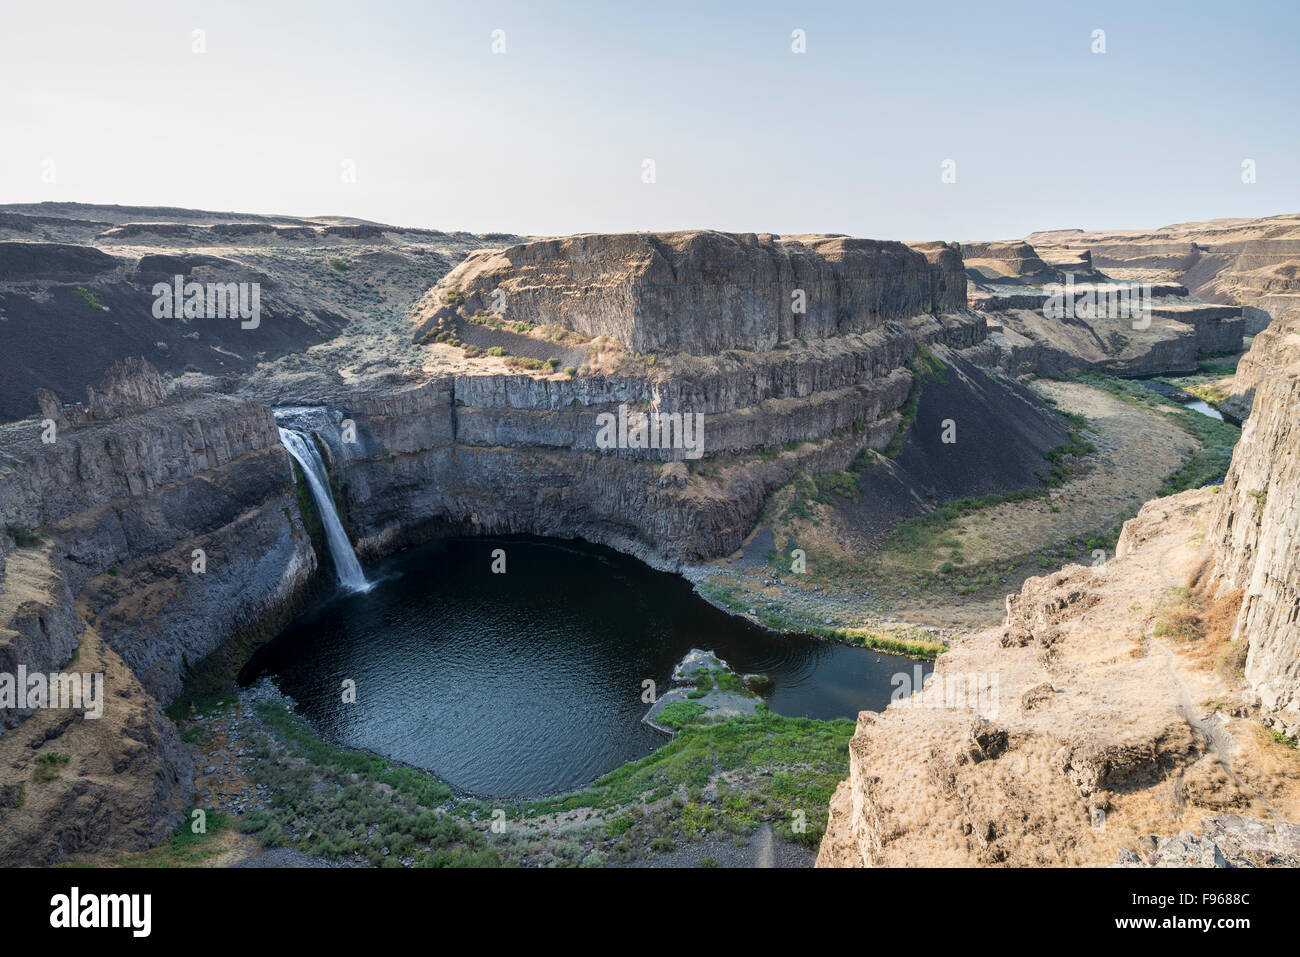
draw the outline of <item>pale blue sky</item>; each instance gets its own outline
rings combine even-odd
[[[785,233],[830,231],[898,239],[1006,238],[1045,228],[1153,227],[1179,221],[1300,211],[1300,3],[1082,3],[631,3],[203,2],[0,2],[0,202],[75,200],[311,215],[348,215],[406,225],[537,234],[696,227]],[[791,30],[806,30],[807,54],[791,53]],[[1091,53],[1093,29],[1106,30],[1106,54]],[[191,52],[193,29],[206,30],[207,53]],[[944,159],[956,161],[957,183],[939,181]],[[1256,161],[1257,183],[1241,183],[1241,162]],[[505,30],[506,53],[492,54],[492,30]],[[657,182],[642,183],[644,159],[655,160]],[[356,163],[356,183],[342,182],[342,161]],[[56,182],[41,180],[51,159]]]

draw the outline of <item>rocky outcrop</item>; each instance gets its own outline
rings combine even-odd
[[[1123,528],[1114,559],[1099,568],[1072,568],[1028,582],[1008,600],[1004,626],[956,641],[921,692],[897,700],[882,714],[863,712],[850,747],[850,777],[836,792],[818,866],[877,866],[907,864],[1120,864],[1124,866],[1286,866],[1295,861],[1297,827],[1276,817],[1300,813],[1294,751],[1257,733],[1256,716],[1288,738],[1300,734],[1300,517],[1300,337],[1277,330],[1271,338],[1268,363],[1223,486],[1154,500]],[[1235,648],[1245,647],[1244,687],[1231,669],[1206,666]],[[1178,614],[1200,616],[1191,638],[1170,624]],[[1115,839],[1120,834],[1149,834],[1136,845]]]
[[[1256,219],[1226,219],[1172,225],[1149,231],[1098,231],[1066,230],[1033,233],[1026,238],[1048,258],[1057,258],[1083,250],[1089,252],[1097,266],[1116,279],[1175,281],[1186,285],[1192,295],[1207,302],[1245,306],[1248,336],[1257,333],[1271,320],[1300,306],[1300,215],[1290,214]]]
[[[67,281],[91,277],[114,270],[119,264],[117,259],[96,249],[68,244],[21,242],[0,242],[0,283],[46,280]]]
[[[1288,356],[1294,355],[1300,340],[1300,309],[1283,313],[1259,332],[1252,341],[1251,348],[1241,357],[1232,376],[1224,385],[1227,396],[1219,405],[1238,420],[1244,420],[1250,413],[1256,389],[1260,382],[1269,377],[1280,373],[1289,364]]]
[[[0,426],[0,525],[11,533],[0,537],[0,672],[46,673],[68,669],[105,675],[104,717],[95,719],[53,709],[5,710],[0,725],[0,793],[28,789],[21,805],[1,810],[8,834],[0,842],[0,861],[55,862],[73,854],[135,851],[154,844],[176,826],[192,792],[192,771],[172,725],[161,714],[191,667],[235,639],[262,634],[294,606],[317,563],[299,508],[292,473],[269,408],[223,396],[163,396],[157,371],[141,360],[118,366],[78,412],[52,431],[37,421]],[[33,762],[41,748],[71,755],[69,768],[55,779],[35,778]]]
[[[413,536],[448,529],[578,536],[625,550],[660,568],[676,568],[733,551],[748,533],[767,493],[800,471],[842,470],[863,448],[882,448],[894,435],[913,380],[906,365],[919,344],[932,343],[963,349],[979,342],[984,332],[978,318],[963,314],[924,316],[884,324],[876,330],[759,353],[734,351],[702,362],[688,357],[655,365],[655,376],[611,374],[606,376],[448,375],[401,391],[357,397],[339,411],[357,424],[357,442],[348,444],[327,433],[334,473],[364,551],[383,551]],[[702,456],[693,459],[683,448],[601,448],[598,443],[600,416],[620,413],[702,416]]]
[[[1201,823],[1203,834],[1199,836],[1185,830],[1176,835],[1161,837],[1150,835],[1139,839],[1137,849],[1124,848],[1120,853],[1116,867],[1215,867],[1219,868],[1300,867],[1300,826],[1284,822],[1267,822],[1231,814],[1206,817]]]
[[[1215,572],[1224,590],[1245,590],[1234,633],[1249,646],[1245,676],[1259,697],[1265,720],[1287,736],[1300,735],[1300,510],[1295,506],[1300,497],[1300,337],[1288,332],[1278,338],[1270,354],[1271,370],[1262,376],[1256,390],[1253,411],[1244,424],[1215,512],[1211,535],[1215,550]]]
[[[1049,263],[1027,242],[967,243],[962,248],[970,283],[968,294],[969,307],[986,315],[990,331],[986,359],[1015,374],[1063,375],[1089,370],[1124,376],[1196,371],[1198,358],[1240,350],[1245,323],[1240,306],[1202,302],[1188,296],[1188,289],[1177,281],[1147,282],[1147,277],[1121,282],[1094,269],[1089,249],[1056,248]],[[1119,304],[1122,293],[1126,306],[1137,282],[1145,311],[1140,318]]]
[[[988,280],[1000,283],[1015,282],[1052,282],[1061,281],[1062,277],[1059,272],[1044,262],[1030,244],[1022,241],[966,243],[962,246],[964,265],[972,279],[979,281]]]
[[[166,377],[209,376],[203,388],[227,392],[259,375],[285,379],[309,371],[327,387],[397,373],[403,353],[411,354],[397,328],[406,312],[441,274],[470,250],[520,241],[518,236],[485,236],[403,228],[336,218],[307,219],[149,207],[120,207],[62,203],[0,206],[0,423],[36,413],[35,392],[43,389],[61,403],[84,400],[86,387],[99,382],[112,364],[130,356],[146,356]],[[258,284],[257,322],[205,305],[200,315],[160,304],[156,283],[172,287],[179,275],[186,284]],[[340,341],[337,351],[308,353],[309,347]]]
[[[1004,625],[955,639],[920,690],[907,683],[883,713],[862,712],[850,745],[850,775],[835,792],[817,866],[1009,865],[1014,866],[1100,866],[1161,861],[1214,865],[1217,858],[1283,862],[1294,845],[1294,827],[1256,824],[1300,811],[1295,775],[1300,756],[1260,735],[1237,679],[1210,664],[1215,655],[1162,629],[1160,623],[1182,587],[1201,582],[1209,550],[1201,541],[1218,496],[1205,488],[1150,502],[1125,526],[1115,557],[1098,567],[1071,566],[1045,577],[1028,579],[1020,593],[1009,597]],[[1188,830],[1187,840],[1142,839],[1134,851],[1134,835],[1168,834]],[[1189,832],[1203,828],[1207,844]]]
[[[449,303],[470,316],[483,310],[516,321],[554,325],[589,336],[612,336],[636,353],[679,352],[710,355],[731,349],[769,351],[779,343],[869,331],[887,321],[964,308],[964,282],[959,276],[955,254],[929,256],[902,243],[833,236],[780,237],[769,234],[731,234],[699,230],[674,233],[593,234],[527,243],[472,255],[434,287],[412,314],[417,339],[424,335]]]

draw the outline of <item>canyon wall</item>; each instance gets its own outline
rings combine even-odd
[[[1233,632],[1249,646],[1244,676],[1258,695],[1265,722],[1290,737],[1300,736],[1300,507],[1300,342],[1300,335],[1280,329],[1269,355],[1271,367],[1259,380],[1251,416],[1246,420],[1215,510],[1210,536],[1215,550],[1215,572],[1223,589],[1245,592]]]
[[[0,594],[0,673],[98,672],[106,677],[104,716],[95,720],[76,711],[5,709],[0,729],[0,809],[7,837],[0,841],[0,862],[53,863],[73,854],[126,852],[154,845],[179,823],[192,794],[193,768],[161,706],[178,693],[188,670],[235,638],[265,630],[295,604],[317,564],[298,506],[293,475],[269,409],[255,403],[212,395],[162,397],[156,370],[141,363],[115,368],[85,408],[49,407],[56,425],[29,420],[0,427]],[[70,755],[69,767],[53,781],[33,779],[34,761],[42,747]]]
[[[881,448],[895,435],[913,378],[906,365],[919,344],[936,343],[960,349],[979,344],[983,325],[965,313],[887,323],[875,330],[765,353],[734,353],[676,373],[669,362],[663,376],[537,377],[525,374],[447,375],[401,392],[359,396],[341,412],[357,422],[357,442],[348,444],[327,433],[332,462],[361,550],[373,553],[437,529],[491,533],[520,532],[583,538],[620,548],[660,568],[675,569],[732,552],[748,534],[768,492],[798,473],[843,469],[864,447]],[[684,449],[598,448],[598,415],[619,416],[621,410],[702,416],[703,458],[690,459]]]
[[[1260,733],[1259,721],[1290,738],[1300,733],[1300,412],[1300,335],[1278,328],[1269,339],[1268,364],[1223,485],[1150,501],[1124,527],[1113,558],[1099,567],[1072,566],[1026,583],[1009,598],[1002,626],[956,637],[923,687],[901,696],[881,713],[862,712],[850,748],[850,774],[834,795],[817,866],[995,865],[1296,866],[1295,821],[1300,815],[1299,761],[1291,748]],[[1230,664],[1244,657],[1244,675]]]
[[[985,337],[981,319],[943,307],[965,301],[964,281],[955,247],[929,243],[923,251],[896,244],[821,237],[780,243],[702,233],[682,243],[664,287],[633,281],[639,300],[594,299],[603,329],[622,329],[633,342],[654,341],[684,314],[722,308],[724,319],[688,326],[680,340],[699,350],[585,375],[516,371],[463,362],[366,389],[335,389],[330,427],[321,429],[342,512],[360,552],[376,555],[437,532],[526,532],[604,542],[668,569],[730,552],[747,536],[768,492],[798,473],[842,469],[865,448],[881,448],[896,434],[913,381],[907,364],[925,344],[969,350]],[[199,665],[250,638],[266,637],[299,601],[318,563],[302,501],[268,404],[169,384],[145,361],[119,364],[76,405],[54,390],[41,389],[35,400],[43,418],[0,426],[0,595],[0,666],[52,671],[91,661],[109,677],[112,725],[44,709],[7,711],[0,741],[0,811],[12,837],[0,842],[0,859],[48,863],[83,853],[111,854],[155,844],[177,823],[190,794],[193,770],[161,710]],[[598,416],[649,413],[703,417],[699,448],[601,447]],[[812,269],[804,339],[769,296]],[[31,792],[36,754],[54,746],[72,755],[69,772]],[[131,807],[122,818],[79,828],[79,797],[93,778],[96,808]],[[607,267],[625,239],[583,237],[575,246]],[[649,316],[628,305],[653,301],[667,312]],[[123,773],[99,779],[101,762],[115,762]],[[718,350],[722,341],[770,348]],[[355,426],[355,441],[344,441],[343,418]]]
[[[440,282],[416,309],[417,337],[453,293],[463,296],[466,312],[485,310],[512,320],[557,325],[589,336],[612,335],[635,353],[676,352],[707,354],[732,349],[768,351],[779,343],[869,330],[885,321],[966,308],[959,257],[930,257],[901,243],[836,236],[779,237],[769,234],[731,234],[699,230],[674,233],[593,234],[527,243],[471,255]]]
[[[1023,241],[963,244],[962,253],[969,280],[968,306],[986,317],[990,334],[985,359],[1014,374],[1067,375],[1089,370],[1118,375],[1148,375],[1195,371],[1200,358],[1239,351],[1247,324],[1241,306],[1199,300],[1171,273],[1106,274],[1095,268],[1091,249],[1046,245],[1042,251]],[[1141,283],[1145,313],[1140,318],[1105,299],[1132,288]]]
[[[1300,215],[1288,214],[1255,219],[1226,219],[1170,225],[1157,230],[1106,231],[1061,230],[1033,233],[1026,237],[1046,258],[1059,259],[1087,251],[1096,266],[1117,279],[1176,281],[1187,286],[1191,295],[1208,302],[1244,306],[1247,335],[1254,335],[1281,314],[1300,307]]]

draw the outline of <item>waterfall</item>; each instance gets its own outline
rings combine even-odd
[[[302,468],[322,519],[327,543],[341,584],[346,590],[365,591],[371,587],[365,578],[355,553],[342,526],[330,489],[327,470],[311,436],[291,429],[279,427],[280,441]]]

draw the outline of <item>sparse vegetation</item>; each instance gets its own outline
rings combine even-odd
[[[105,308],[100,301],[97,293],[84,287],[79,286],[74,288],[73,292],[90,308],[96,310],[102,310]]]
[[[57,752],[47,752],[38,756],[35,761],[35,768],[33,774],[33,780],[38,783],[48,782],[58,778],[62,769],[71,759],[71,754]]]
[[[1240,435],[1240,428],[1188,409],[1135,382],[1093,373],[1080,376],[1080,381],[1111,394],[1123,401],[1165,411],[1185,431],[1198,441],[1201,447],[1190,455],[1181,468],[1166,478],[1158,494],[1164,496],[1207,485],[1226,474],[1234,447]]]
[[[18,547],[26,548],[39,546],[43,540],[42,536],[26,526],[19,523],[6,523],[5,531]]]
[[[1203,607],[1187,587],[1176,587],[1171,589],[1157,610],[1157,616],[1152,633],[1157,637],[1168,637],[1183,641],[1195,641],[1203,637],[1202,615]]]

